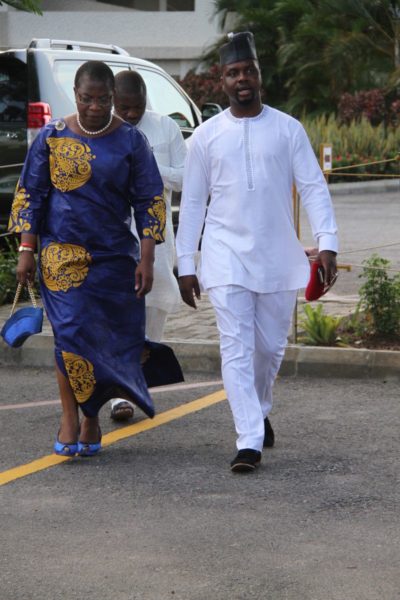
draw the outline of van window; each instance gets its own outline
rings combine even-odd
[[[26,66],[21,60],[10,58],[0,59],[0,122],[5,123],[14,123],[18,122],[22,123],[26,123],[27,87]]]
[[[176,121],[180,127],[187,127],[194,128],[196,124],[194,118],[189,102],[169,80],[160,73],[139,67],[137,67],[146,84],[149,108],[154,111],[164,115],[168,115]]]
[[[74,81],[76,72],[81,65],[87,61],[83,60],[57,60],[54,64],[54,74],[55,80],[60,87],[68,97],[73,104],[75,104],[75,98],[73,89],[74,87]],[[121,63],[109,63],[106,61],[112,70],[114,74],[118,73],[119,71],[129,69],[129,65]]]
[[[145,80],[147,91],[148,103],[148,107],[158,113],[169,116],[175,120],[181,128],[188,128],[192,129],[197,125],[189,101],[180,92],[169,79],[161,73],[134,65],[120,62],[105,61],[110,67],[115,75],[122,70],[130,70],[135,67]],[[54,74],[55,80],[60,90],[67,95],[72,104],[76,104],[73,90],[75,74],[80,65],[84,63],[84,60],[56,60],[54,64]]]

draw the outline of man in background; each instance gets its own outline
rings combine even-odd
[[[155,252],[154,277],[152,290],[146,297],[146,337],[152,341],[159,342],[162,338],[167,315],[178,310],[181,301],[178,285],[173,271],[175,254],[175,249],[171,205],[172,191],[180,192],[182,188],[183,170],[186,153],[186,145],[179,127],[171,118],[146,109],[147,94],[145,82],[138,72],[126,70],[118,73],[115,78],[114,109],[117,115],[136,127],[145,134],[153,151],[164,185],[164,196],[166,211],[165,243],[157,246]],[[117,398],[111,401],[111,417],[115,420],[126,420],[133,417],[133,405],[125,400]]]

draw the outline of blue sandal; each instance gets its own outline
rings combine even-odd
[[[71,457],[78,453],[78,442],[68,443],[60,442],[58,438],[58,434],[55,442],[53,448],[54,454],[62,456]]]
[[[78,441],[77,448],[77,455],[84,457],[90,457],[98,454],[102,447],[101,440],[103,436],[99,427],[99,441],[95,443],[91,443]]]

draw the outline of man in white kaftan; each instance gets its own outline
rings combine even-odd
[[[153,341],[160,341],[163,334],[166,318],[169,313],[177,312],[181,303],[179,288],[173,270],[175,258],[175,240],[173,227],[171,201],[173,191],[180,192],[182,188],[183,170],[187,150],[182,134],[177,123],[167,116],[146,110],[137,126],[146,136],[152,148],[164,185],[164,198],[166,206],[166,218],[165,241],[155,252],[154,275],[153,288],[146,297],[146,336]]]
[[[146,88],[144,80],[137,71],[122,71],[116,75],[114,103],[116,113],[122,118],[138,128],[145,134],[152,148],[164,186],[164,197],[166,208],[165,243],[157,246],[155,252],[153,288],[146,296],[146,337],[150,340],[157,342],[161,340],[168,314],[179,310],[181,302],[178,284],[173,271],[175,259],[175,243],[172,216],[171,200],[173,191],[180,192],[182,188],[183,171],[187,148],[179,127],[171,118],[146,109]],[[133,405],[122,399],[113,399],[111,416],[119,420],[125,420],[133,416]],[[131,226],[135,227],[133,219]]]
[[[296,234],[293,221],[292,186],[296,185],[316,239],[325,271],[326,283],[330,283],[336,272],[335,255],[337,251],[336,225],[328,188],[304,129],[299,121],[260,102],[260,77],[252,34],[246,33],[236,35],[221,50],[222,76],[224,89],[230,101],[230,108],[202,124],[192,136],[185,168],[177,243],[179,279],[183,300],[195,308],[195,296],[200,297],[194,259],[205,219],[198,273],[202,286],[207,292],[215,310],[220,339],[223,380],[236,425],[238,454],[231,464],[232,471],[251,471],[260,463],[262,447],[274,445],[274,435],[268,416],[272,406],[272,386],[283,357],[298,289],[306,286],[310,272],[308,260]]]

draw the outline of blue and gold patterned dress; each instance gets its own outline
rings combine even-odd
[[[165,205],[162,196],[163,185],[153,155],[145,137],[135,128],[125,123],[107,135],[96,138],[83,137],[72,132],[63,121],[54,121],[44,127],[29,150],[13,202],[9,226],[10,232],[38,234],[40,241],[39,270],[42,299],[54,333],[56,364],[69,380],[81,409],[86,416],[95,416],[106,401],[112,397],[126,394],[149,416],[154,416],[154,408],[140,366],[140,357],[144,342],[145,314],[145,300],[136,298],[134,289],[136,268],[139,255],[139,244],[130,229],[132,205],[139,238],[153,238],[158,243],[162,242],[165,223]]]

